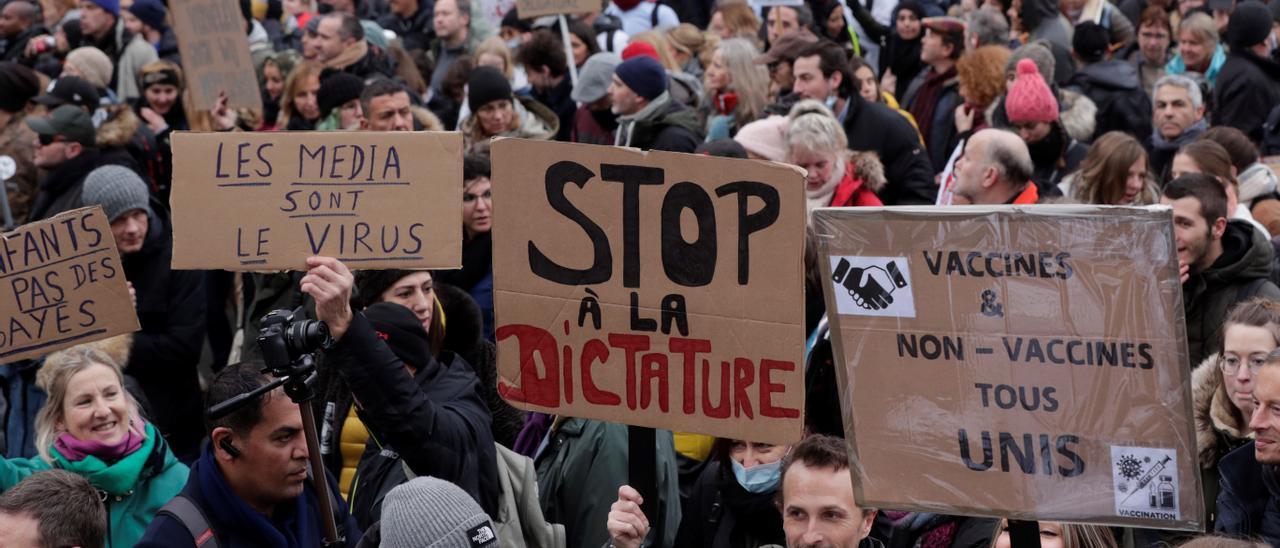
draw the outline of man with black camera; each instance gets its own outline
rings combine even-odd
[[[279,387],[218,418],[208,420],[211,441],[191,468],[189,479],[181,493],[160,511],[137,546],[142,547],[200,546],[213,537],[222,546],[253,546],[308,547],[321,546],[324,535],[321,507],[308,470],[308,452],[299,405],[290,399]],[[210,405],[222,403],[270,383],[257,366],[242,363],[230,365],[218,373],[208,390],[205,401]],[[336,483],[326,474],[334,517],[347,547],[354,547],[363,535],[336,493]]]
[[[360,417],[370,434],[370,441],[357,469],[352,496],[357,523],[368,527],[379,518],[380,498],[410,475],[436,477],[462,487],[489,515],[498,516],[500,488],[490,414],[478,390],[478,381],[472,369],[460,357],[431,348],[426,332],[412,311],[392,301],[377,303],[360,312],[351,308],[354,275],[341,261],[328,257],[312,257],[307,260],[309,271],[300,281],[300,290],[314,299],[317,319],[326,323],[334,344],[325,352],[325,366],[337,369],[349,386]]]

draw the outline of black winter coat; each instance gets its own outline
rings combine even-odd
[[[578,107],[576,103],[571,97],[573,84],[567,72],[561,83],[553,88],[543,91],[535,89],[532,94],[532,98],[550,108],[557,116],[559,120],[559,128],[555,137],[555,141],[569,142],[573,129],[575,113]]]
[[[1264,59],[1247,50],[1231,52],[1217,77],[1217,85],[1214,90],[1214,100],[1213,125],[1226,125],[1239,129],[1257,144],[1263,140],[1263,124],[1267,114],[1275,105],[1280,104],[1280,64],[1270,59]]]
[[[765,545],[785,545],[785,537],[783,533],[781,513],[773,503],[775,492],[760,494],[749,493],[739,485],[733,474],[723,468],[719,461],[710,461],[703,469],[692,488],[691,496],[684,506],[675,547],[731,548],[753,548]]]
[[[1237,538],[1260,537],[1271,546],[1280,545],[1280,509],[1276,495],[1280,490],[1274,465],[1265,465],[1257,462],[1254,442],[1250,442],[1228,454],[1219,461],[1220,479],[1220,489],[1217,500],[1217,519],[1214,525],[1215,532]]]
[[[357,311],[348,330],[329,352],[328,364],[338,367],[360,405],[358,415],[370,432],[370,441],[358,467],[351,494],[352,513],[362,527],[378,519],[382,496],[397,484],[391,475],[401,471],[397,461],[392,467],[387,463],[399,456],[417,476],[433,476],[454,483],[466,491],[491,515],[496,515],[500,491],[490,417],[471,367],[451,353],[442,352],[438,360],[432,359],[412,377],[405,365],[379,337],[366,317]]]
[[[421,50],[427,50],[436,36],[433,25],[433,14],[434,0],[420,0],[418,10],[409,18],[404,18],[394,13],[387,13],[380,18],[378,22],[384,29],[394,31],[397,35],[406,51]]]
[[[936,199],[937,189],[929,156],[921,145],[917,131],[905,117],[881,104],[867,102],[858,95],[850,97],[846,116],[843,123],[848,139],[849,148],[856,151],[875,151],[883,164],[888,184],[878,193],[885,205],[933,204]]]
[[[195,457],[204,434],[202,400],[197,368],[204,340],[206,320],[206,301],[203,271],[171,270],[172,229],[168,211],[157,199],[152,198],[147,237],[140,252],[121,255],[126,278],[135,288],[140,331],[135,334],[126,373],[137,380],[150,403],[153,422],[166,438],[179,458],[188,461]]]
[[[1122,131],[1134,136],[1148,136],[1152,130],[1152,108],[1150,100],[1142,86],[1141,77],[1135,64],[1120,60],[1109,60],[1087,65],[1073,75],[1067,86],[1080,92],[1094,102],[1098,109],[1095,118],[1094,140],[1109,131]]]
[[[38,182],[38,192],[31,206],[27,219],[27,223],[43,220],[64,212],[82,207],[83,182],[88,173],[100,165],[101,154],[97,147],[88,147],[83,149],[80,155],[64,162],[50,171],[47,176]]]

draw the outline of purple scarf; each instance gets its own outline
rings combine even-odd
[[[516,452],[534,459],[538,448],[551,426],[554,416],[547,414],[535,412],[529,412],[525,424],[513,445],[512,449]]]
[[[58,452],[69,461],[78,462],[89,456],[94,456],[108,464],[113,463],[132,453],[142,446],[145,438],[145,425],[137,419],[131,419],[128,433],[117,442],[108,444],[93,440],[80,440],[68,433],[63,433],[55,440],[54,445]]]

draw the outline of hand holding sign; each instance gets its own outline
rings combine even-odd
[[[612,504],[608,518],[607,528],[610,534],[611,546],[619,548],[640,548],[650,528],[649,521],[641,509],[643,498],[635,489],[627,485],[619,487],[619,498]]]

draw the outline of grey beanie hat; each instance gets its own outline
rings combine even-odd
[[[84,206],[101,205],[110,223],[128,212],[139,209],[152,213],[149,204],[149,192],[146,184],[133,170],[117,165],[107,165],[95,169],[87,175],[83,184],[82,199]]]
[[[419,477],[391,489],[382,501],[381,520],[381,548],[496,548],[499,543],[490,518],[466,492],[452,483],[433,477]]]
[[[604,97],[612,80],[613,73],[622,60],[618,54],[609,52],[600,52],[589,57],[581,68],[577,85],[571,90],[571,99],[582,104],[592,103]]]
[[[1054,82],[1056,63],[1051,49],[1047,42],[1035,41],[1024,45],[1014,50],[1006,64],[1005,70],[1006,76],[1015,74],[1018,62],[1023,59],[1032,59],[1045,81],[1050,83]]]

